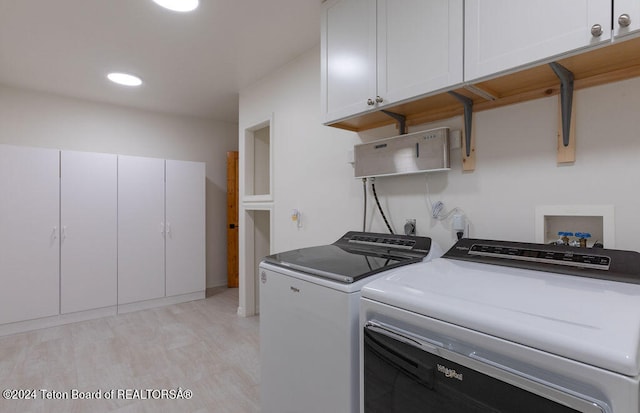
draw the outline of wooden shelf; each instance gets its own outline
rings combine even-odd
[[[499,75],[490,79],[465,84],[452,90],[473,100],[473,112],[481,111],[530,100],[556,95],[560,93],[560,81],[548,64],[551,61],[555,61],[569,70],[574,74],[574,89],[577,90],[640,76],[640,37],[622,41],[618,40],[610,44],[573,55],[543,62],[535,66],[504,75]],[[463,106],[453,97],[445,91],[439,93],[396,105],[382,108],[406,116],[408,126],[416,125],[457,116],[463,114]],[[331,124],[329,126],[355,131],[361,131],[394,124],[395,120],[378,111],[366,113],[356,117]]]

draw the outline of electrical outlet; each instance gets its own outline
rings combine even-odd
[[[465,234],[466,224],[466,220],[464,215],[458,213],[453,215],[452,224],[452,228],[458,239],[461,239]]]
[[[416,232],[416,219],[407,219],[405,224],[404,227],[404,231],[405,235],[415,236]]]

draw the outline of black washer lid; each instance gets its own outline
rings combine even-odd
[[[412,237],[401,235],[395,235],[355,232],[348,232],[333,244],[303,248],[279,253],[265,257],[264,261],[280,266],[309,274],[328,278],[347,283],[393,268],[420,261],[427,256],[431,245],[431,239],[424,237]]]

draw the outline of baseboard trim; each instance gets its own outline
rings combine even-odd
[[[0,336],[4,336],[63,325],[81,321],[85,321],[118,314],[116,305],[107,307],[53,316],[0,325]]]
[[[179,295],[176,296],[166,297],[127,304],[119,305],[117,309],[118,314],[123,314],[141,310],[149,309],[191,301],[205,298],[205,290],[192,293]]]
[[[96,309],[29,320],[0,325],[0,336],[4,336],[21,333],[68,324],[81,321],[84,321],[122,314],[186,302],[193,301],[205,298],[205,291],[200,291],[192,293],[161,298],[116,306],[112,306]]]

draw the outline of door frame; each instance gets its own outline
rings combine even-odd
[[[257,315],[257,298],[256,279],[258,272],[255,264],[256,260],[255,251],[255,234],[256,228],[252,215],[254,211],[269,211],[270,216],[269,221],[270,230],[269,241],[269,253],[273,254],[274,238],[274,154],[275,141],[274,112],[240,126],[239,131],[239,193],[240,199],[238,225],[239,225],[239,305],[237,314],[244,317]],[[256,133],[266,128],[269,130],[268,166],[267,171],[262,171],[269,174],[269,194],[254,194],[254,188],[255,164],[256,160],[255,145]]]
[[[267,211],[269,214],[269,254],[273,254],[274,236],[274,216],[273,205],[269,203],[257,204],[241,205],[239,216],[239,254],[240,258],[239,263],[239,281],[240,285],[238,315],[245,317],[253,316],[258,314],[257,302],[258,300],[258,290],[256,287],[257,278],[259,274],[256,263],[256,259],[255,242],[255,234],[256,228],[253,213],[256,212]]]

